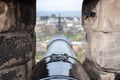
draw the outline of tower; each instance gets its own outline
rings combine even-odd
[[[60,14],[59,13],[58,21],[57,30],[58,28],[58,33],[62,33],[63,31],[63,26],[62,26]]]

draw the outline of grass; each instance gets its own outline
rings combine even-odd
[[[77,52],[77,58],[82,64],[85,59],[85,49],[81,50],[80,50],[78,54]]]
[[[44,53],[45,52],[37,51],[35,56],[35,60],[41,60],[44,54]]]
[[[81,34],[65,34],[66,37],[72,41],[81,41],[83,39],[83,35]],[[44,41],[48,40],[53,36],[55,35],[53,34],[45,36],[37,36],[37,39],[40,41]]]

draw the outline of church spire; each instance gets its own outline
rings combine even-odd
[[[58,29],[58,32],[61,33],[63,32],[63,27],[62,26],[60,14],[59,13],[58,22],[58,27],[57,25]]]

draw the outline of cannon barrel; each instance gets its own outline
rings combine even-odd
[[[46,54],[44,56],[42,60],[40,60],[33,70],[32,77],[31,75],[31,80],[90,80],[88,75],[87,74],[78,60],[77,60],[75,55],[72,49],[72,45],[70,41],[63,35],[57,35],[55,36],[51,39],[50,40],[48,43]]]

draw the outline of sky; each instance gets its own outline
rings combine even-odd
[[[82,4],[82,0],[37,0],[37,11],[81,11]]]

